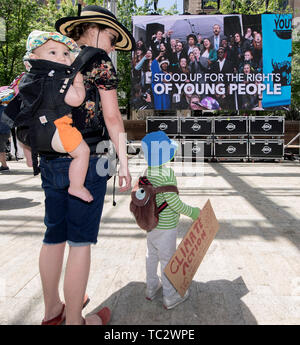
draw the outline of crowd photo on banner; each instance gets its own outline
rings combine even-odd
[[[263,110],[264,106],[262,101],[263,95],[266,91],[266,81],[271,83],[266,92],[274,98],[281,93],[282,74],[278,69],[277,62],[270,57],[270,62],[278,73],[272,73],[264,74],[263,65],[263,40],[262,15],[209,15],[203,16],[191,15],[169,16],[139,16],[133,17],[133,31],[136,42],[136,49],[133,53],[132,60],[132,104],[134,109],[177,110],[183,109],[200,110]],[[290,63],[286,61],[284,75],[291,76]],[[274,47],[275,51],[281,47]],[[281,105],[273,103],[275,107]]]

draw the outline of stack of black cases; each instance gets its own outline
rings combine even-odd
[[[284,156],[284,142],[283,138],[285,125],[284,117],[278,116],[265,116],[267,117],[255,116],[257,117],[251,116],[253,117],[249,117],[249,160],[273,159],[277,159],[281,160]]]
[[[221,116],[214,118],[214,154],[215,158],[220,159],[224,158],[229,159],[247,159],[248,155],[248,142],[247,138],[248,134],[248,118],[244,116]]]
[[[212,138],[214,130],[213,126],[214,122],[212,117],[182,117],[179,121],[179,132],[181,137],[180,144],[181,152],[181,156],[186,159],[200,159],[206,158],[211,159],[213,156],[213,138]]]
[[[179,149],[177,155],[188,159],[201,158],[209,159],[214,158],[218,160],[220,159],[261,160],[270,159],[274,160],[283,158],[284,154],[284,117],[278,116],[232,116],[188,117],[148,117],[146,123],[146,129],[147,133],[160,130],[165,132],[169,137],[175,139],[179,145]]]

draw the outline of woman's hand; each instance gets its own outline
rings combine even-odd
[[[124,166],[120,165],[119,172],[119,190],[120,192],[124,192],[127,191],[131,189],[131,183],[132,179],[129,171],[128,166]],[[125,181],[125,185],[124,183]]]

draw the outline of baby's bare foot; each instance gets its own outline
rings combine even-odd
[[[75,188],[70,186],[68,190],[68,193],[81,199],[84,201],[89,202],[93,201],[93,197],[89,191],[84,187],[80,188]]]

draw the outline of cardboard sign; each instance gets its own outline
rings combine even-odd
[[[209,200],[208,200],[201,211],[198,219],[193,224],[179,245],[175,253],[167,265],[164,271],[168,278],[181,296],[183,296],[191,283],[194,276],[208,249],[216,234],[219,229],[219,225]]]

